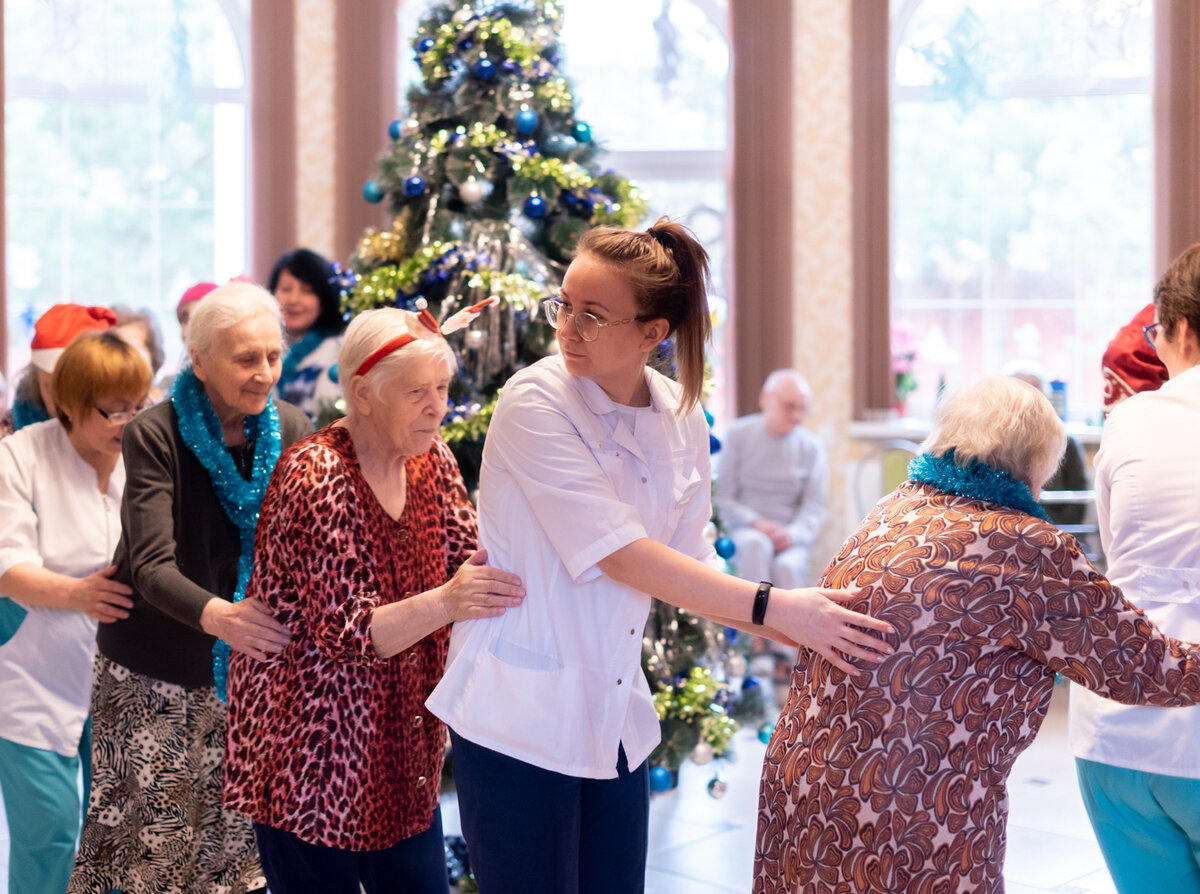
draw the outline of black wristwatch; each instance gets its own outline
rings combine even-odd
[[[763,625],[765,618],[770,592],[772,587],[772,583],[768,581],[761,581],[758,586],[755,594],[752,612],[752,623],[757,626]]]

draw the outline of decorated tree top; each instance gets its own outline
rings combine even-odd
[[[388,203],[394,216],[391,230],[367,230],[351,262],[357,280],[346,298],[351,313],[382,306],[410,307],[421,296],[439,320],[492,295],[501,300],[479,327],[456,338],[463,369],[447,441],[480,439],[497,389],[512,372],[549,351],[549,328],[537,321],[538,302],[556,291],[565,265],[582,233],[595,225],[637,226],[647,210],[645,200],[628,180],[595,164],[598,149],[588,123],[577,116],[570,85],[560,70],[559,30],[562,12],[559,0],[450,0],[432,7],[411,42],[423,79],[409,90],[407,116],[390,124],[391,148],[381,157],[378,175],[364,186],[364,199]]]

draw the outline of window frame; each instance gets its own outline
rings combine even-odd
[[[891,250],[890,129],[892,53],[889,3],[878,0],[852,0],[851,17],[852,123],[853,143],[852,175],[854,195],[852,213],[853,264],[852,311],[856,347],[853,357],[853,418],[865,422],[891,418],[894,395],[890,351],[891,309]],[[1154,160],[1154,270],[1164,270],[1174,256],[1200,236],[1200,82],[1200,62],[1191,50],[1200,40],[1200,6],[1155,0],[1153,10],[1155,49],[1152,90]],[[922,0],[911,0],[896,14],[899,22],[907,21]]]

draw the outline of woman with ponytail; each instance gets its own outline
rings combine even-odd
[[[856,593],[815,589],[779,590],[719,572],[703,531],[711,515],[708,431],[700,406],[706,341],[710,336],[707,254],[687,229],[664,218],[644,233],[601,227],[585,233],[558,295],[543,303],[560,351],[520,372],[505,385],[485,442],[480,483],[479,532],[492,565],[522,577],[527,599],[500,617],[458,622],[453,629],[446,673],[426,704],[451,727],[454,771],[462,823],[474,871],[484,894],[539,890],[622,894],[644,890],[649,794],[647,758],[659,741],[659,726],[649,686],[640,668],[642,633],[653,596],[707,618],[813,648],[850,674],[871,666],[891,649],[878,635],[891,626],[836,605]],[[678,383],[646,367],[651,352],[668,337],[674,337]]]

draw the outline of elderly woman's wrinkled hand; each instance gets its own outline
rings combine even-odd
[[[880,662],[895,650],[887,641],[868,632],[873,631],[886,635],[894,631],[888,623],[848,609],[836,603],[850,601],[860,596],[861,590],[838,590],[818,588],[804,588],[795,590],[777,590],[772,593],[768,609],[767,624],[792,638],[798,644],[818,652],[833,665],[849,674],[856,674],[864,669],[851,664],[846,658],[855,658],[874,663]]]
[[[483,548],[474,552],[442,588],[443,604],[449,622],[477,618],[487,618],[500,616],[509,608],[519,606],[525,598],[525,591],[518,576],[487,565],[487,552]]]
[[[248,598],[236,603],[231,603],[223,599],[214,598],[206,604],[201,616],[201,625],[204,630],[224,641],[233,649],[246,654],[260,661],[265,661],[273,654],[283,651],[290,641],[290,632],[287,627],[279,623],[263,604],[255,598]]]
[[[132,600],[128,598],[132,591],[127,585],[110,579],[116,570],[116,566],[109,566],[83,578],[75,579],[68,594],[71,605],[77,610],[102,623],[108,623],[127,618],[133,605]]]

